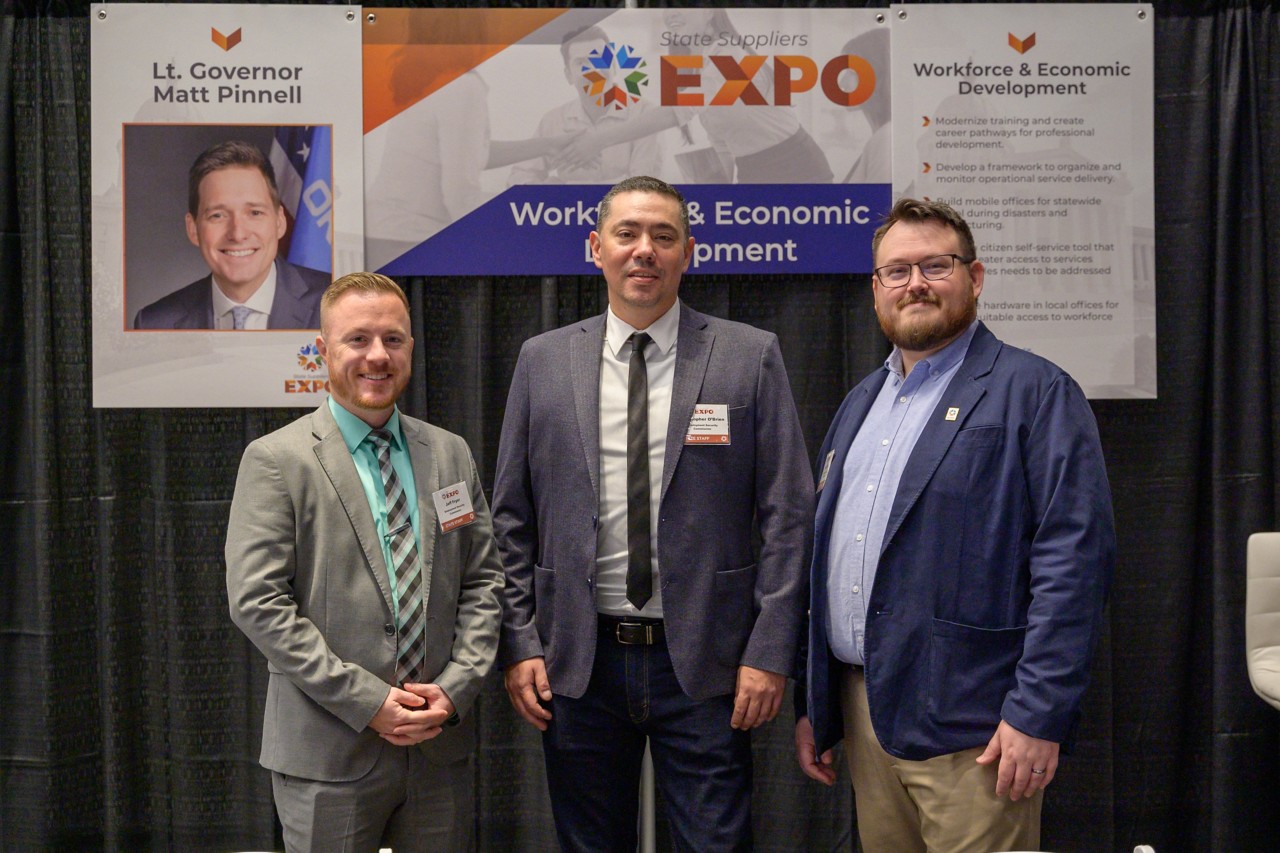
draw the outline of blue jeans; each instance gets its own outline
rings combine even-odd
[[[542,739],[553,812],[559,841],[564,851],[634,853],[636,848],[639,778],[646,737],[649,741],[657,782],[677,851],[746,851],[752,848],[750,813],[752,774],[750,733],[730,728],[734,697],[727,695],[700,701],[691,700],[679,687],[664,640],[651,645],[621,645],[610,626],[600,626],[591,679],[585,694],[577,700],[553,694],[551,709],[553,717]]]

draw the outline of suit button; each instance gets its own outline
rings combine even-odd
[[[388,623],[384,625],[384,633],[388,636],[393,636],[395,633],[395,627],[392,623]]]

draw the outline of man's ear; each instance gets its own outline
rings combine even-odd
[[[599,233],[596,230],[589,233],[589,240],[593,261],[597,267],[602,269],[601,250],[601,241]]]

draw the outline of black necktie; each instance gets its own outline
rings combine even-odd
[[[648,418],[648,385],[644,348],[651,339],[646,333],[638,332],[631,336],[633,348],[629,364],[627,446],[627,517],[628,543],[627,600],[638,609],[642,609],[652,596],[652,572]]]

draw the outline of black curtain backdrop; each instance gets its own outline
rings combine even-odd
[[[267,850],[278,843],[267,773],[257,765],[265,663],[228,621],[221,548],[238,459],[247,442],[298,417],[300,410],[93,410],[91,403],[89,6],[81,2],[6,4],[0,23],[0,509],[0,846],[5,850]],[[1062,851],[1130,850],[1139,842],[1170,852],[1275,850],[1279,838],[1280,716],[1251,693],[1242,652],[1246,536],[1276,526],[1280,311],[1269,261],[1280,260],[1280,27],[1271,3],[1156,2],[1156,237],[1159,400],[1095,402],[1115,496],[1120,552],[1106,635],[1097,655],[1080,743],[1047,793],[1044,848]],[[403,279],[414,307],[415,379],[401,407],[466,436],[491,484],[507,385],[521,342],[533,334],[602,311],[606,300],[598,278]],[[873,317],[867,276],[726,278],[692,275],[681,295],[697,309],[778,332],[812,453],[843,394],[887,352]],[[485,851],[554,850],[538,737],[516,719],[495,676],[479,702],[477,849]],[[781,719],[757,732],[756,830],[761,851],[855,849],[847,778],[828,790],[806,780],[794,764],[789,703]]]

